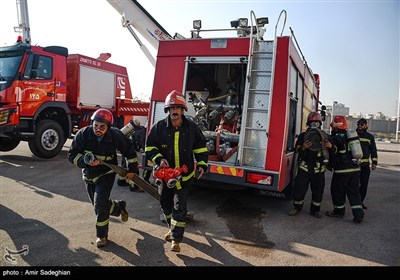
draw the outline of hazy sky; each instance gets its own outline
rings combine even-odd
[[[176,32],[189,38],[193,19],[202,19],[203,29],[220,28],[230,28],[230,21],[242,17],[249,17],[250,11],[254,11],[257,17],[270,17],[265,39],[273,39],[275,25],[281,10],[286,10],[287,16],[285,35],[289,35],[289,26],[293,29],[302,51],[313,72],[321,76],[321,102],[330,106],[335,100],[350,108],[350,113],[362,112],[364,114],[382,112],[386,115],[394,117],[397,113],[397,105],[399,94],[400,66],[400,0],[360,1],[221,1],[167,0],[139,0],[142,6],[172,35]],[[127,29],[122,27],[119,13],[105,0],[28,0],[29,16],[31,29],[32,43],[43,46],[58,45],[67,47],[70,53],[78,53],[96,58],[101,52],[110,52],[112,56],[109,61],[127,67],[133,94],[147,101],[152,89],[154,70],[134,39]],[[16,0],[1,0],[0,33],[0,46],[13,44],[18,34],[12,28],[18,24],[16,6]],[[143,40],[147,47],[156,54],[149,44]]]

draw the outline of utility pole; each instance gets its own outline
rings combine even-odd
[[[397,103],[397,109],[396,124],[396,135],[395,139],[396,143],[398,142],[399,126],[399,119],[400,115],[399,117],[400,109],[400,88],[399,91],[399,95]]]

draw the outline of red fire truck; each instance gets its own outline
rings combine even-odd
[[[202,178],[202,182],[212,185],[228,185],[240,188],[255,188],[267,194],[284,196],[293,177],[294,163],[294,148],[296,136],[306,129],[306,118],[309,113],[318,109],[320,80],[318,75],[313,73],[303,56],[292,31],[290,36],[275,36],[273,40],[265,40],[263,36],[268,18],[258,18],[252,10],[249,19],[241,18],[231,22],[231,28],[212,30],[201,30],[201,21],[194,21],[191,38],[174,37],[158,39],[158,49],[149,115],[149,127],[157,121],[166,117],[164,110],[164,102],[166,95],[174,89],[183,92],[189,109],[186,116],[194,120],[202,130],[206,138],[209,151],[209,172]],[[131,10],[144,9],[135,1],[119,1],[113,0],[114,6],[116,2],[122,3],[117,10],[126,17]],[[205,38],[208,32],[225,32],[224,37]],[[279,18],[287,15],[283,10]],[[227,33],[235,35],[226,38]],[[127,16],[126,20],[135,21]],[[142,16],[149,14],[143,11]]]
[[[15,45],[0,48],[0,151],[9,151],[13,149],[22,141],[27,141],[33,154],[41,158],[52,158],[60,152],[67,138],[71,138],[78,129],[89,124],[92,113],[99,108],[106,108],[114,113],[116,121],[115,125],[122,127],[127,121],[124,116],[129,120],[134,116],[148,116],[149,103],[134,102],[133,99],[126,68],[121,66],[106,62],[110,55],[104,53],[97,59],[77,54],[69,54],[67,48],[58,46],[40,47],[31,45],[27,8],[27,0],[18,0],[20,25],[22,34]]]

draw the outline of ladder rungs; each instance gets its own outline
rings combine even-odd
[[[244,129],[248,130],[257,131],[261,131],[266,132],[266,129],[258,128],[247,127]]]
[[[253,108],[247,108],[247,110],[255,111],[262,112],[268,112],[268,109]]]
[[[271,54],[272,56],[273,52],[269,51],[253,51],[253,54]]]
[[[273,73],[269,70],[260,70],[252,69],[251,72],[255,72],[268,73]]]
[[[249,89],[249,91],[256,91],[268,93],[271,91],[269,90],[256,89],[252,88],[253,89]]]

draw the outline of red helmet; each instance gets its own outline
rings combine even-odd
[[[346,130],[348,129],[347,122],[344,116],[335,116],[333,119],[331,124],[330,125],[333,131],[334,130]]]
[[[175,106],[179,106],[183,108],[187,111],[188,110],[184,96],[179,92],[175,90],[172,90],[167,96],[165,100],[165,104],[164,109],[165,113],[167,113],[169,108]]]
[[[317,122],[317,121],[321,124],[322,124],[322,120],[321,115],[317,112],[313,111],[308,115],[307,119],[307,123],[305,124],[309,125],[312,122]]]
[[[110,127],[113,123],[113,115],[109,110],[105,109],[99,109],[95,111],[91,117],[91,120],[94,121],[94,120],[100,122],[107,124]]]

